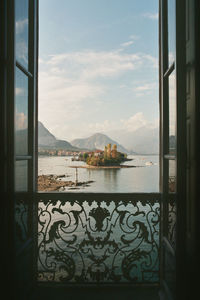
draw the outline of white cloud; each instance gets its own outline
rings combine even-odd
[[[125,120],[121,120],[121,122],[123,125],[123,129],[125,129],[130,132],[136,131],[138,129],[147,125],[147,120],[145,118],[143,113],[141,112],[139,112],[137,113],[129,118],[130,119]]]
[[[17,111],[16,115],[16,119],[15,122],[16,126],[16,130],[22,130],[27,128],[27,114],[26,116],[23,112],[19,113]]]
[[[98,122],[94,123],[89,123],[88,128],[94,132],[92,133],[99,132],[104,132],[115,129],[119,126],[119,124],[113,121],[108,120],[104,120],[102,123]]]
[[[146,62],[150,63],[150,66],[156,69],[158,69],[158,64],[159,66],[158,62],[159,64],[158,58],[148,54],[143,54],[143,60]]]
[[[16,21],[15,27],[16,29],[16,34],[22,34],[24,31],[28,26],[28,19],[26,19],[28,18]]]
[[[175,60],[175,52],[169,52],[169,65],[171,65]]]
[[[122,43],[121,46],[126,48],[127,47],[132,46],[130,45],[134,44],[134,41],[127,41],[129,42]]]
[[[82,51],[84,52],[63,53],[63,54],[50,56],[48,60],[45,61],[44,59],[40,61],[39,84],[39,105],[42,107],[54,107],[56,102],[57,107],[62,105],[62,109],[69,112],[68,105],[70,103],[75,103],[80,102],[86,99],[91,99],[95,102],[98,97],[104,93],[106,89],[106,85],[96,81],[100,79],[112,78],[120,76],[125,72],[136,70],[146,63],[144,61],[149,61],[149,57],[142,54],[123,54],[111,51],[109,52]],[[41,114],[45,113],[45,110],[41,110]]]
[[[26,42],[22,39],[17,39],[16,46],[17,59],[23,61],[23,63],[28,64],[28,48]]]
[[[152,85],[148,84],[144,84],[146,85],[136,87],[135,90],[136,91],[147,91],[152,90]]]
[[[51,56],[49,61],[47,63],[51,68],[59,65],[60,71],[66,70],[66,74],[71,77],[75,77],[79,76],[79,78],[92,79],[99,77],[104,78],[113,76],[117,76],[123,72],[136,69],[141,65],[142,61],[142,57],[137,54],[130,54],[120,53],[117,51],[107,51],[109,52],[101,51],[95,51],[90,50],[86,51],[60,54]]]
[[[144,83],[135,87],[136,88],[133,88],[134,91],[139,92],[147,92],[155,90],[158,88],[158,84],[155,82],[151,83]]]
[[[159,13],[152,13],[148,12],[142,15],[145,16],[143,17],[153,20],[158,20],[159,15],[157,14]]]
[[[28,18],[16,21],[15,26],[17,36],[16,41],[16,47],[17,59],[23,61],[26,65],[28,62],[28,50],[26,40],[25,42],[26,35],[28,36]],[[25,37],[24,35],[25,33]]]
[[[159,120],[157,119],[151,122],[147,120],[143,112],[137,112],[137,113],[133,115],[129,118],[126,120],[120,120],[121,125],[121,129],[125,130],[127,132],[134,132],[141,128],[146,128],[150,129],[158,128],[159,124]]]
[[[90,82],[97,79],[115,78],[120,76],[127,72],[137,70],[142,67],[147,66],[154,68],[158,68],[158,62],[157,58],[147,54],[141,53],[127,54],[129,53],[123,53],[119,51],[107,51],[109,52],[101,51],[102,52],[87,50],[89,51],[66,53],[55,55],[50,56],[47,61],[41,60],[40,66],[41,70],[41,74],[40,78],[42,78],[44,74],[48,74],[49,78],[59,76],[59,82],[55,77],[55,82],[51,83],[55,86],[55,83],[62,83],[66,84],[66,80],[71,81],[76,80],[83,82]],[[128,45],[132,41],[124,43]],[[46,72],[42,73],[44,69]]]
[[[16,87],[15,90],[15,94],[18,96],[24,95],[24,90],[25,89]]]
[[[153,122],[149,122],[145,117],[143,112],[139,112],[126,119],[122,119],[118,121],[116,121],[104,120],[103,122],[89,123],[88,128],[91,133],[99,132],[103,132],[105,133],[110,131],[119,130],[123,130],[126,132],[133,132],[141,128],[147,127],[148,128],[157,128],[158,126],[158,120],[154,120]]]
[[[64,110],[66,105],[70,103],[76,103],[89,98],[93,98],[102,93],[102,89],[100,85],[90,84],[89,82],[78,80],[71,80],[67,78],[63,78],[62,74],[59,76],[58,74],[52,75],[54,74],[48,74],[48,72],[41,72],[39,78],[39,98],[41,102],[46,101],[50,104],[55,102],[60,105],[62,104]]]
[[[109,80],[120,79],[122,75],[128,72],[134,72],[147,65],[153,69],[155,64],[155,58],[150,55],[142,53],[127,53],[115,51],[98,51],[86,50],[84,51],[59,54],[40,59],[39,74],[39,120],[45,123],[48,129],[59,138],[63,138],[70,139],[81,135],[87,136],[89,132],[93,133],[99,131],[104,131],[124,127],[131,128],[131,124],[124,121],[116,123],[106,120],[101,123],[97,120],[97,122],[84,124],[84,128],[80,124],[83,117],[88,108],[93,119],[92,106],[94,110],[104,98],[104,94],[109,102],[109,95],[108,91],[110,82]],[[125,84],[119,84],[117,88],[122,88]],[[69,123],[71,126],[71,133],[68,127]]]
[[[136,96],[139,97],[148,96],[154,94],[152,93],[158,92],[158,82],[144,82],[140,81],[142,82],[133,82],[134,87],[132,89]]]
[[[139,39],[141,37],[137,35],[132,34],[134,35],[130,35],[129,38],[129,39],[134,41]]]

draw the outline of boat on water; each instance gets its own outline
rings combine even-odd
[[[150,166],[154,164],[153,163],[152,161],[149,161],[145,163],[146,166]]]

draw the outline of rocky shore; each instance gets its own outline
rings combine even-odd
[[[95,181],[76,182],[64,180],[61,179],[64,178],[69,177],[66,175],[55,175],[49,174],[51,175],[39,175],[38,178],[38,191],[48,192],[55,191],[60,191],[65,190],[65,187],[68,187],[68,190],[73,189],[79,189],[80,186],[84,187],[85,186],[90,186],[88,185],[92,183]]]

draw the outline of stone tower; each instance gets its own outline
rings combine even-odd
[[[115,143],[112,148],[112,158],[116,158],[117,156],[117,146]]]
[[[108,144],[107,147],[107,157],[110,158],[111,156],[111,144]]]
[[[104,158],[107,158],[107,146],[105,146],[104,149]]]

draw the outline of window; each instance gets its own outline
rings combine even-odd
[[[158,117],[158,1],[149,4],[130,1],[122,2],[108,1],[61,1],[59,7],[55,1],[41,1],[40,6],[40,56],[39,79],[39,130],[38,134],[39,150],[39,171],[38,216],[38,233],[37,256],[38,279],[40,283],[74,284],[85,283],[110,283],[158,283],[160,268],[160,211],[158,137],[159,128],[155,121]],[[124,155],[125,166],[137,165],[133,168],[117,166],[115,160],[119,152],[128,152],[116,139],[111,131],[129,143],[140,145],[141,156],[133,156],[134,161],[128,161]],[[52,44],[52,34],[56,37]],[[85,135],[86,139],[76,139]],[[135,27],[139,21],[141,27]],[[147,156],[143,154],[158,154]],[[146,115],[141,111],[143,107]]]
[[[17,253],[16,265],[21,278],[29,274],[38,282],[43,283],[77,284],[82,283],[141,283],[150,283],[159,284],[160,274],[161,236],[164,244],[162,251],[167,267],[169,262],[168,251],[172,254],[173,259],[176,251],[176,212],[177,196],[176,192],[181,191],[180,186],[180,170],[183,170],[180,147],[183,146],[180,131],[184,114],[180,100],[184,95],[179,84],[184,82],[182,68],[185,55],[177,55],[177,51],[181,49],[181,41],[176,35],[176,52],[173,51],[173,28],[169,27],[173,24],[167,17],[167,13],[171,11],[170,1],[160,1],[161,41],[161,52],[162,62],[160,71],[161,87],[161,110],[163,119],[161,123],[162,173],[162,193],[96,193],[58,193],[52,192],[40,193],[36,192],[34,180],[37,176],[35,160],[37,134],[35,134],[37,126],[37,105],[36,101],[37,85],[37,1],[15,1],[15,12],[11,2],[7,1],[6,13],[8,30],[7,35],[7,41],[6,54],[9,59],[4,61],[4,66],[7,70],[6,77],[9,87],[5,84],[5,89],[8,94],[6,108],[7,135],[5,141],[11,143],[5,156],[5,160],[7,168],[7,188],[11,187],[7,199],[8,212],[12,214],[15,208],[15,233]],[[28,279],[24,278],[19,280],[25,287]],[[175,178],[173,185],[169,185],[170,176]],[[168,59],[170,51],[176,54]],[[8,174],[14,177],[10,183]],[[11,27],[15,20],[15,30]],[[12,44],[14,40],[16,34],[16,45]],[[63,145],[63,141],[55,140]],[[160,227],[161,219],[164,226]],[[26,250],[29,257],[25,257]],[[149,15],[145,17],[155,18]],[[175,25],[180,24],[176,20]]]
[[[35,49],[33,46],[35,35],[34,19],[32,14],[34,10],[34,2],[26,0],[21,1],[17,0],[15,4],[15,101],[14,105],[15,133],[15,192],[23,192],[35,189],[34,188],[34,178],[35,160],[34,155],[35,149],[34,145],[35,141],[35,135],[33,134],[33,130],[36,118],[36,106],[35,104],[36,100],[35,96],[36,76],[36,60],[35,62],[36,54]]]

